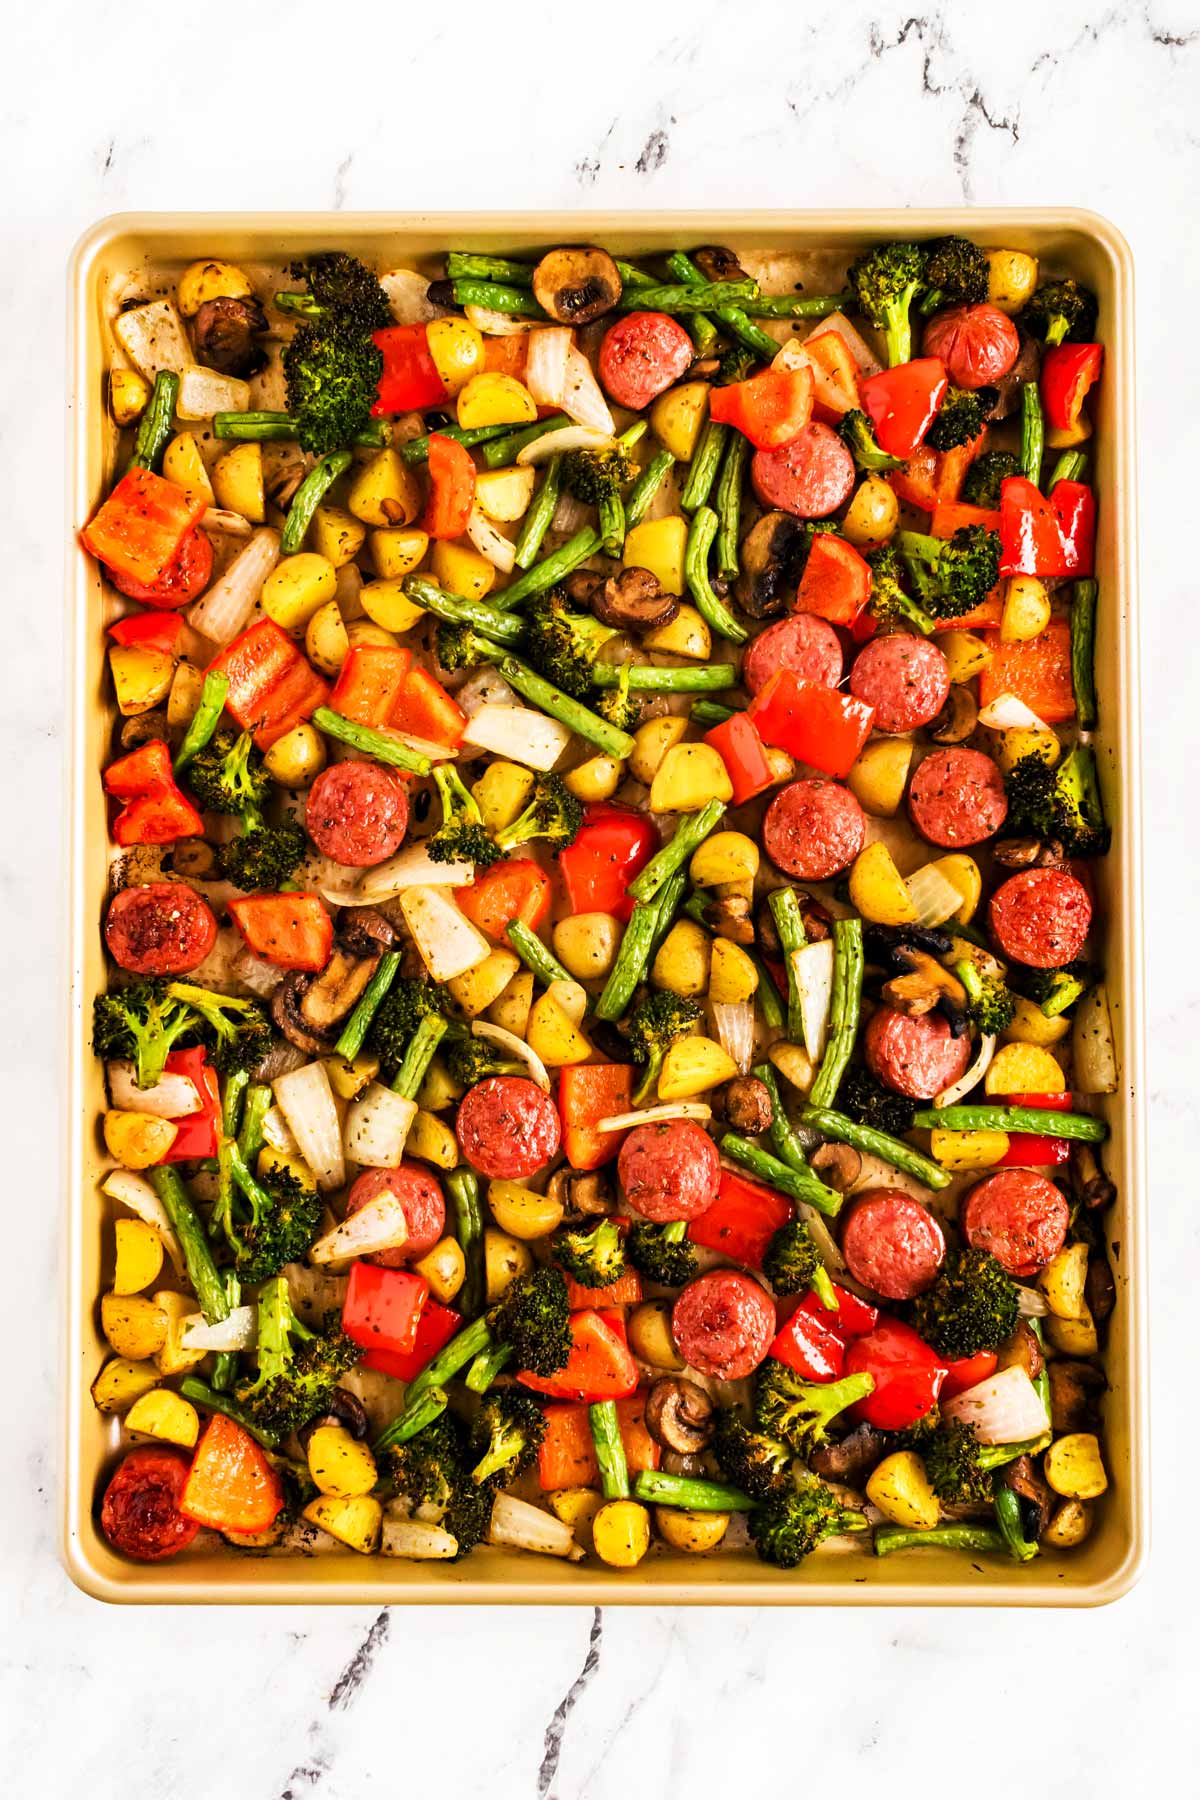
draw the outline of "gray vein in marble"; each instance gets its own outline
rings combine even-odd
[[[559,1702],[545,1731],[544,1751],[537,1778],[537,1800],[554,1800],[553,1787],[561,1757],[564,1735],[572,1710],[599,1669],[603,1630],[603,1616],[601,1607],[595,1607],[584,1663],[563,1699]]]
[[[331,1689],[326,1703],[328,1712],[346,1711],[354,1704],[390,1631],[390,1614],[385,1607],[373,1620],[364,1637]],[[327,1776],[332,1765],[332,1749],[326,1740],[326,1723],[319,1718],[310,1724],[308,1734],[313,1746],[310,1754],[293,1768],[278,1800],[298,1800],[302,1792],[317,1787]]]
[[[335,211],[342,211],[346,205],[348,177],[354,160],[354,152],[350,151],[339,163],[335,172],[334,183],[333,206]]]
[[[635,170],[642,175],[651,174],[662,168],[667,161],[670,149],[670,140],[668,131],[664,128],[658,128],[650,133],[635,163]]]

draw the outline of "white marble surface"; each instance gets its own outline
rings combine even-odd
[[[1057,1734],[1060,1774],[1100,1795],[1186,1776],[1184,1740],[1200,1659],[1194,1524],[1200,1468],[1194,1423],[1196,1201],[1192,1174],[1200,979],[1174,951],[1194,902],[1196,647],[1191,486],[1200,455],[1194,403],[1200,246],[1193,225],[1200,170],[1200,12],[1184,1],[960,4],[919,15],[862,1],[610,0],[606,7],[500,7],[464,0],[340,10],[308,0],[269,9],[40,0],[9,15],[0,139],[0,451],[8,649],[0,659],[0,744],[8,808],[0,868],[9,992],[3,1027],[8,1268],[3,1315],[9,1361],[1,1540],[0,1759],[18,1792],[218,1800],[351,1800],[420,1785],[449,1795],[604,1800],[738,1780],[798,1791],[803,1779],[775,1743],[784,1719],[825,1791],[854,1795],[887,1778],[896,1794],[937,1792],[925,1774],[931,1737],[950,1768],[1017,1756],[1038,1768]],[[121,209],[945,204],[963,202],[1084,204],[1109,214],[1130,237],[1139,262],[1148,810],[1157,1537],[1151,1569],[1132,1596],[1100,1614],[502,1612],[105,1610],[70,1588],[55,1559],[57,1273],[55,911],[61,724],[61,384],[65,256],[89,221]]]

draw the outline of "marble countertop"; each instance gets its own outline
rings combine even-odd
[[[1104,1795],[1175,1771],[1200,1661],[1192,1507],[1200,1475],[1195,1437],[1173,1427],[1178,1369],[1195,1356],[1193,1269],[1200,1241],[1192,1170],[1200,981],[1166,954],[1181,907],[1194,905],[1194,720],[1200,670],[1193,581],[1174,552],[1200,433],[1190,405],[1200,244],[1191,225],[1200,169],[1200,27],[1186,0],[944,7],[917,14],[860,0],[746,0],[735,10],[711,0],[614,0],[591,15],[565,6],[509,15],[475,0],[347,14],[354,36],[334,40],[329,6],[297,0],[267,20],[244,8],[230,35],[192,9],[43,0],[11,17],[0,149],[4,174],[0,357],[1,518],[13,639],[0,664],[0,737],[9,823],[0,852],[0,905],[22,952],[10,957],[4,1077],[11,1149],[5,1206],[19,1279],[8,1287],[5,1334],[22,1367],[7,1406],[10,1464],[0,1538],[0,1751],[25,1792],[225,1800],[356,1800],[430,1778],[456,1799],[602,1800],[750,1780],[799,1783],[765,1727],[769,1716],[801,1722],[807,1769],[829,1792],[860,1793],[883,1776],[898,1795],[926,1791],[925,1748],[934,1729],[952,1765],[976,1762],[1002,1710],[998,1749],[1036,1758],[1060,1732],[1076,1787]],[[1151,1061],[1157,1532],[1150,1570],[1130,1597],[1099,1614],[506,1610],[107,1610],[72,1589],[56,1561],[58,1271],[55,961],[62,720],[62,363],[65,259],[77,235],[98,216],[126,209],[934,205],[964,202],[1085,205],[1109,215],[1129,237],[1139,264]],[[1040,1683],[1054,1665],[1067,1670],[1071,1704]]]

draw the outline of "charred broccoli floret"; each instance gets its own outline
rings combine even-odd
[[[587,697],[591,684],[591,670],[601,649],[617,632],[590,615],[572,610],[561,591],[554,589],[532,602],[527,614],[527,633],[523,647],[530,663],[547,679],[567,694],[579,699]]]
[[[476,1486],[469,1472],[466,1429],[450,1412],[443,1412],[427,1427],[389,1452],[395,1486],[414,1506],[440,1514],[437,1522],[457,1540],[459,1559],[468,1553],[487,1536],[495,1490],[489,1486]]]
[[[972,461],[964,480],[962,491],[962,501],[994,511],[1000,506],[1002,484],[1007,479],[1017,476],[1020,471],[1019,458],[1012,452],[1000,450],[986,450]]]
[[[754,1412],[757,1429],[786,1443],[797,1455],[804,1456],[824,1442],[829,1423],[847,1407],[863,1399],[873,1391],[874,1381],[870,1374],[854,1374],[831,1383],[804,1382],[789,1366],[769,1356],[759,1369],[755,1387]]]
[[[916,1330],[940,1354],[952,1360],[974,1356],[981,1350],[995,1349],[1010,1336],[1018,1323],[1020,1290],[990,1253],[979,1249],[950,1250],[935,1284],[911,1302],[911,1319]]]
[[[881,623],[903,622],[927,636],[935,629],[935,619],[905,590],[901,580],[901,564],[893,545],[887,543],[877,550],[867,554],[866,559],[872,573],[869,607],[874,617]]]
[[[438,625],[435,639],[436,657],[442,668],[451,672],[496,663],[505,653],[504,649],[467,625],[444,621]]]
[[[837,1102],[840,1109],[858,1122],[895,1137],[902,1137],[912,1129],[917,1103],[884,1087],[863,1064],[855,1064],[848,1068],[838,1089]]]
[[[631,732],[635,730],[641,717],[642,705],[640,697],[631,691],[629,666],[625,664],[620,671],[617,685],[592,694],[588,702],[598,714],[618,729]]]
[[[501,1076],[528,1076],[528,1066],[518,1059],[505,1057],[498,1046],[458,1026],[453,1026],[443,1041],[444,1060],[448,1072],[455,1081],[465,1087],[471,1087],[484,1080]]]
[[[551,1251],[556,1264],[583,1287],[594,1288],[606,1287],[618,1281],[625,1270],[625,1257],[621,1232],[613,1218],[605,1218],[588,1229],[566,1229],[558,1232],[551,1244]]]
[[[884,333],[889,367],[910,361],[912,351],[911,306],[921,286],[925,261],[923,251],[914,243],[897,242],[873,248],[850,265],[847,279],[859,309],[872,325]]]
[[[286,1279],[278,1275],[264,1283],[258,1298],[258,1367],[255,1381],[237,1388],[236,1398],[258,1425],[282,1438],[302,1428],[310,1419],[327,1410],[337,1381],[361,1358],[362,1349],[338,1329],[325,1337],[306,1328],[294,1312]]]
[[[516,1389],[503,1389],[488,1393],[471,1426],[468,1455],[474,1460],[470,1478],[478,1487],[489,1483],[494,1486],[517,1477],[533,1464],[546,1431],[546,1419],[543,1409],[533,1397]]]
[[[433,777],[442,803],[442,823],[427,841],[426,846],[431,859],[437,862],[465,861],[486,867],[499,858],[502,852],[487,832],[479,806],[452,764],[442,763],[435,767]]]
[[[1016,1010],[1014,997],[1005,982],[997,975],[983,973],[975,963],[964,960],[955,964],[955,972],[966,991],[968,1015],[984,1034],[994,1034],[1004,1031],[1011,1022]]]
[[[232,884],[247,892],[276,892],[292,877],[308,851],[308,841],[303,827],[296,820],[288,819],[281,823],[246,831],[218,848],[217,859],[221,872]]]
[[[921,1457],[930,1485],[938,1499],[947,1506],[989,1503],[992,1497],[993,1472],[980,1466],[980,1443],[972,1429],[961,1421],[942,1421],[936,1408],[900,1435],[903,1447],[913,1450]]]
[[[937,414],[926,434],[925,442],[938,452],[945,452],[974,441],[985,428],[988,416],[1000,397],[995,387],[966,390],[950,385],[947,390]]]
[[[838,427],[839,434],[850,451],[858,468],[869,472],[885,473],[904,467],[903,459],[887,454],[877,443],[870,419],[858,409],[846,412]]]
[[[544,840],[557,851],[575,841],[583,822],[583,804],[566,786],[561,776],[553,772],[538,773],[531,802],[512,823],[497,833],[495,843],[503,852],[536,840]]]
[[[1089,343],[1094,337],[1099,310],[1097,298],[1092,291],[1071,279],[1041,283],[1022,311],[1021,322],[1032,335],[1051,347],[1068,341]]]
[[[374,1015],[369,1032],[369,1041],[386,1071],[395,1071],[403,1063],[409,1044],[421,1021],[428,1016],[447,1017],[447,1001],[443,990],[431,981],[402,977],[394,982]]]
[[[900,531],[893,540],[925,608],[938,619],[954,619],[970,612],[983,603],[999,579],[1000,533],[981,525],[970,525],[958,528],[948,540],[909,531]]]
[[[697,1275],[699,1266],[695,1249],[686,1236],[687,1226],[683,1220],[662,1225],[639,1219],[631,1227],[626,1237],[625,1251],[628,1262],[646,1279],[666,1287],[683,1287]]]
[[[383,355],[368,334],[331,321],[300,325],[282,355],[288,410],[294,420],[299,444],[316,457],[343,448],[369,426],[383,368]]]
[[[493,1341],[510,1347],[517,1367],[547,1378],[566,1366],[572,1345],[567,1288],[561,1272],[550,1267],[541,1267],[528,1274],[516,1277],[508,1286],[500,1300],[487,1314],[487,1322]]]
[[[666,1053],[674,1043],[691,1032],[701,1017],[701,1008],[697,1002],[665,991],[655,991],[637,1005],[628,1021],[627,1034],[630,1051],[636,1062],[644,1065],[643,1073],[633,1096],[634,1105],[641,1105],[656,1087]]]
[[[807,1224],[802,1220],[794,1219],[780,1227],[772,1236],[764,1254],[762,1269],[776,1294],[789,1295],[811,1290],[816,1293],[822,1304],[831,1311],[837,1311],[837,1299],[818,1247]]]
[[[1054,770],[1040,755],[1032,752],[1020,758],[1004,780],[1008,804],[1007,829],[1013,833],[1057,842],[1067,856],[1090,856],[1106,854],[1111,840],[1100,797],[1094,752],[1089,746],[1076,746]]]
[[[220,994],[191,983],[171,982],[167,991],[175,999],[190,1007],[196,1016],[197,1036],[209,1047],[211,1064],[222,1074],[254,1069],[272,1048],[272,1029],[269,1019],[258,1004],[252,1000]]]
[[[1046,1017],[1056,1017],[1077,1001],[1087,990],[1093,979],[1093,971],[1086,959],[1080,958],[1060,968],[1046,970],[1015,966],[1009,972],[1009,984],[1023,997],[1038,1005]]]
[[[720,357],[716,374],[713,378],[714,386],[735,385],[750,376],[763,360],[743,345],[734,344],[724,351]]]
[[[794,1489],[792,1473],[793,1453],[784,1443],[750,1427],[731,1408],[722,1408],[717,1412],[711,1448],[722,1473],[727,1480],[756,1501]]]
[[[253,830],[262,825],[262,807],[271,784],[261,755],[255,750],[251,733],[221,730],[198,752],[188,768],[187,780],[203,810],[240,817],[245,830]]]
[[[748,1527],[758,1555],[764,1561],[782,1568],[794,1568],[829,1536],[849,1532],[866,1531],[868,1522],[862,1513],[842,1506],[828,1487],[816,1478],[809,1478],[791,1492],[784,1492],[765,1501],[749,1514]]]
[[[307,283],[307,293],[288,292],[276,295],[276,305],[284,311],[368,334],[394,324],[387,296],[372,271],[350,254],[338,251],[318,253],[289,265],[288,274]]]
[[[191,1007],[171,995],[166,984],[158,980],[139,980],[119,989],[95,996],[93,1007],[93,1051],[101,1060],[132,1060],[136,1067],[136,1084],[144,1090],[156,1086],[162,1075],[167,1058],[177,1043],[194,1036],[197,1019]]]
[[[636,474],[636,465],[624,444],[616,443],[609,447],[594,450],[576,449],[565,452],[562,465],[562,486],[581,503],[597,506],[619,495],[621,488],[631,482]]]
[[[289,1169],[277,1167],[257,1178],[239,1157],[234,1158],[227,1200],[213,1210],[213,1227],[221,1230],[230,1249],[238,1275],[249,1284],[272,1278],[290,1262],[302,1260],[318,1233],[322,1216],[322,1202],[315,1188],[307,1186]]]
[[[989,271],[986,254],[976,244],[961,236],[947,236],[922,246],[925,252],[924,289],[918,309],[926,315],[943,306],[979,304],[987,299]]]

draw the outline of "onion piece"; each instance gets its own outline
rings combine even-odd
[[[254,527],[250,520],[235,511],[208,506],[200,522],[203,530],[210,536],[214,532],[238,539],[248,539],[253,535]]]
[[[266,526],[256,531],[225,572],[188,611],[187,620],[195,630],[210,641],[222,646],[234,638],[243,629],[260,597],[265,582],[279,560],[280,542],[278,533]]]
[[[372,868],[363,875],[357,891],[355,904],[372,903],[393,897],[404,889],[415,885],[436,886],[456,886],[472,885],[475,878],[475,864],[465,861],[437,862],[431,857],[426,841],[417,841],[407,846],[387,861]]]
[[[611,434],[615,432],[615,421],[587,357],[572,345],[567,358],[565,385],[561,403],[563,411],[581,426]]]
[[[910,897],[918,915],[917,923],[923,927],[932,928],[942,925],[962,908],[963,895],[937,868],[935,864],[929,863],[919,868],[912,874],[905,878]]]
[[[814,1208],[807,1203],[797,1202],[797,1214],[807,1225],[823,1261],[832,1277],[855,1292],[860,1291],[858,1286],[850,1276],[839,1246],[823,1216]]]
[[[462,741],[539,771],[551,771],[568,746],[572,735],[568,727],[530,708],[489,703],[480,707],[468,722]]]
[[[322,1061],[309,1061],[299,1068],[278,1077],[272,1084],[275,1097],[301,1153],[321,1188],[332,1189],[342,1186],[345,1180],[345,1169],[339,1116],[326,1069]]]
[[[223,1352],[247,1351],[255,1347],[257,1340],[257,1309],[252,1306],[239,1306],[231,1310],[226,1319],[209,1324],[200,1312],[188,1315],[183,1319],[181,1329],[181,1344],[184,1349]]]
[[[450,1532],[440,1526],[406,1518],[386,1517],[383,1522],[380,1549],[382,1555],[417,1560],[450,1560],[458,1554],[458,1541]]]
[[[477,505],[473,505],[466,525],[466,534],[478,552],[495,567],[503,573],[511,573],[515,563],[515,543],[498,530]]]
[[[516,693],[494,668],[482,667],[456,690],[453,697],[470,719],[486,704],[514,705],[518,704]]]
[[[1072,1053],[1075,1090],[1090,1095],[1112,1094],[1118,1090],[1119,1074],[1115,1042],[1106,987],[1101,982],[1078,1002],[1072,1032]]]
[[[1049,1312],[1049,1305],[1045,1295],[1036,1289],[1024,1286],[1018,1286],[1019,1311],[1022,1318],[1036,1318],[1045,1317]]]
[[[193,362],[193,353],[181,318],[173,301],[163,299],[129,308],[118,315],[113,324],[114,333],[122,347],[141,374],[152,383],[159,372],[168,371],[179,374]]]
[[[821,1059],[826,1045],[832,1004],[834,969],[834,947],[832,937],[804,945],[792,953],[791,962],[800,1000],[801,1022],[805,1050],[814,1063]]]
[[[596,450],[612,448],[614,443],[612,428],[606,430],[578,425],[549,430],[519,451],[516,460],[518,466],[537,465],[560,453],[576,449]]]
[[[278,966],[270,963],[244,947],[233,968],[233,973],[238,982],[260,998],[268,998],[282,980],[285,972]]]
[[[272,1106],[263,1117],[261,1125],[263,1140],[268,1147],[281,1153],[290,1155],[295,1153],[298,1147],[294,1136],[279,1106]]]
[[[692,1120],[703,1124],[712,1119],[712,1109],[707,1103],[694,1101],[680,1101],[665,1103],[641,1110],[608,1116],[599,1120],[592,1129],[605,1132],[627,1130],[646,1124],[653,1124],[675,1120]]]
[[[181,420],[198,421],[210,419],[218,412],[243,412],[249,409],[251,391],[247,382],[204,366],[190,364],[181,371],[176,408],[177,415]]]
[[[464,308],[466,318],[486,335],[502,337],[525,335],[541,328],[537,319],[521,319],[487,308],[468,303]]]
[[[407,1221],[403,1206],[397,1195],[386,1189],[314,1242],[308,1252],[310,1262],[319,1266],[337,1263],[402,1247],[407,1243],[409,1235]]]
[[[936,1095],[933,1104],[936,1109],[955,1105],[982,1080],[995,1055],[996,1039],[995,1034],[984,1034],[980,1038],[975,1058],[959,1080]]]
[[[1039,1437],[1051,1428],[1046,1409],[1026,1370],[1013,1364],[941,1404],[942,1419],[961,1421],[972,1429],[977,1440],[984,1444],[1009,1444]]]
[[[183,1277],[186,1267],[181,1245],[162,1202],[153,1187],[141,1176],[129,1170],[118,1169],[110,1172],[102,1182],[102,1192],[108,1197],[124,1205],[145,1223],[157,1230],[177,1275]]]
[[[576,1541],[571,1528],[544,1510],[504,1492],[499,1492],[495,1497],[488,1534],[489,1543],[567,1558],[577,1562],[586,1554]]]
[[[526,1064],[535,1083],[547,1093],[551,1092],[551,1081],[545,1065],[535,1052],[523,1040],[507,1029],[481,1020],[476,1020],[471,1024],[472,1035],[495,1044]]]
[[[539,327],[528,335],[526,365],[523,379],[526,387],[539,406],[561,408],[567,381],[568,360],[572,346],[572,332],[568,326]]]
[[[402,1160],[405,1142],[417,1111],[416,1103],[378,1082],[372,1082],[347,1111],[344,1133],[345,1152],[349,1159],[366,1167],[397,1168]]]
[[[978,723],[996,730],[1029,729],[1046,732],[1050,729],[1038,715],[1013,693],[1006,691],[979,709]]]
[[[416,884],[401,891],[398,898],[406,926],[433,981],[449,982],[486,960],[493,946],[441,888]]]
[[[416,270],[400,268],[386,272],[379,277],[379,284],[385,292],[394,321],[401,326],[425,322],[438,316],[438,310],[428,299],[429,278]]]
[[[573,536],[588,524],[591,516],[591,509],[572,494],[564,489],[560,494],[551,522],[550,530],[564,539]]]
[[[753,1004],[749,1002],[729,1003],[712,1002],[710,1008],[718,1042],[735,1063],[741,1075],[747,1073],[753,1062],[755,1017]]]
[[[860,376],[869,376],[881,372],[881,365],[862,336],[843,313],[837,312],[815,323],[812,330],[807,334],[810,339],[815,338],[825,332],[832,331],[841,337],[849,350],[858,368]]]
[[[116,1109],[146,1114],[169,1120],[191,1116],[203,1110],[203,1102],[194,1082],[182,1074],[164,1071],[155,1086],[144,1090],[136,1084],[136,1064],[127,1060],[116,1060],[105,1064],[111,1105]]]

